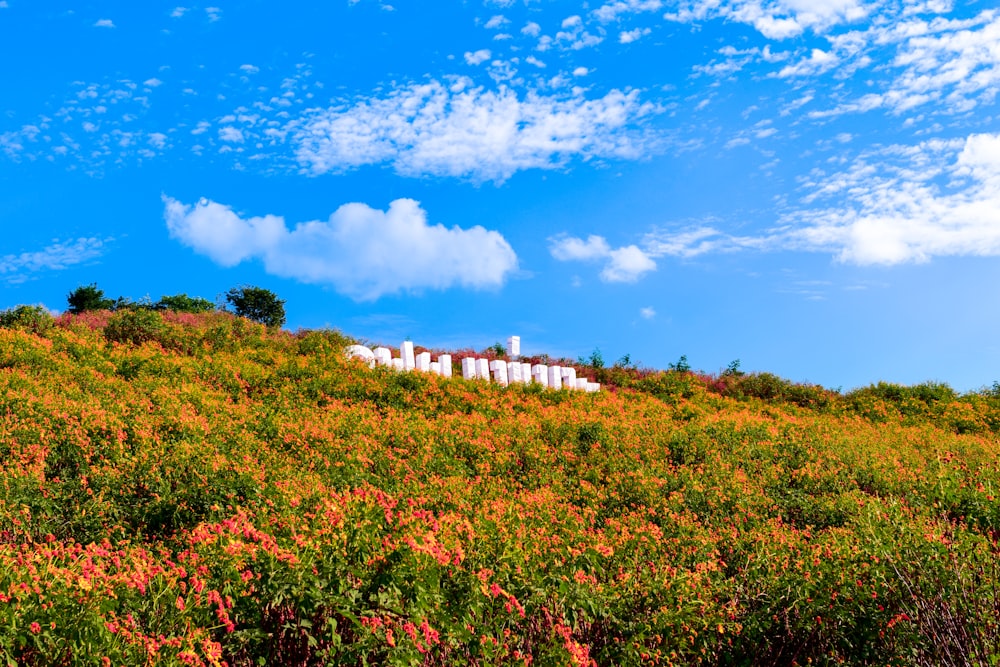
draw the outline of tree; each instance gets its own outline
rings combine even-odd
[[[109,310],[115,307],[115,301],[111,299],[105,298],[103,290],[97,288],[96,284],[86,285],[80,287],[68,294],[67,299],[70,313],[77,314],[89,311],[100,310]]]
[[[236,315],[265,325],[269,327],[281,327],[285,322],[285,312],[284,307],[285,301],[280,299],[270,290],[252,286],[245,286],[237,288],[232,288],[226,295],[226,300],[233,308]]]

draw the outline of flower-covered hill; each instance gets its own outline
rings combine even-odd
[[[686,372],[620,374],[612,390],[595,394],[493,385],[369,367],[343,357],[344,336],[327,330],[288,334],[219,313],[196,316],[125,311],[22,320],[0,330],[0,650],[11,665],[384,665],[988,664],[998,656],[998,548],[1000,473],[995,397],[923,396],[929,391],[881,386],[843,396],[798,388],[816,400],[796,400],[792,385],[760,376],[701,378]]]

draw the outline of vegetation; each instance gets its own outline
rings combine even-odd
[[[31,308],[0,313],[0,659],[19,665],[591,665],[996,664],[1000,654],[998,563],[1000,527],[1000,390],[960,395],[944,385],[879,385],[843,394],[759,373],[698,374],[681,362],[661,373],[624,362],[597,370],[611,389],[595,394],[493,385],[376,368],[343,357],[348,338],[333,330],[290,333],[224,312],[196,314],[156,309],[87,310],[54,318]]]
[[[286,319],[283,300],[279,299],[272,291],[250,285],[231,289],[226,295],[226,300],[233,308],[236,315],[275,328],[282,326]]]

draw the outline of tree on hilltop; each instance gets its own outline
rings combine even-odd
[[[236,315],[265,325],[269,327],[279,327],[283,325],[286,319],[284,307],[285,301],[278,298],[276,294],[266,289],[253,286],[244,286],[237,288],[232,288],[226,295],[226,300],[233,308]]]
[[[81,286],[68,294],[67,299],[70,313],[77,314],[89,311],[100,310],[109,310],[114,308],[116,302],[111,299],[105,298],[103,290],[99,289],[94,283],[86,286]]]

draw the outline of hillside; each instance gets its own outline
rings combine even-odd
[[[281,332],[221,313],[131,315],[102,312],[0,328],[0,648],[9,665],[543,665],[994,664],[1000,653],[997,533],[1000,528],[1000,398],[989,392],[959,397],[945,387],[880,385],[844,394],[788,383],[767,374],[707,376],[622,368],[590,369],[608,389],[593,394],[496,385],[369,367],[342,354],[347,338],[331,331]]]

